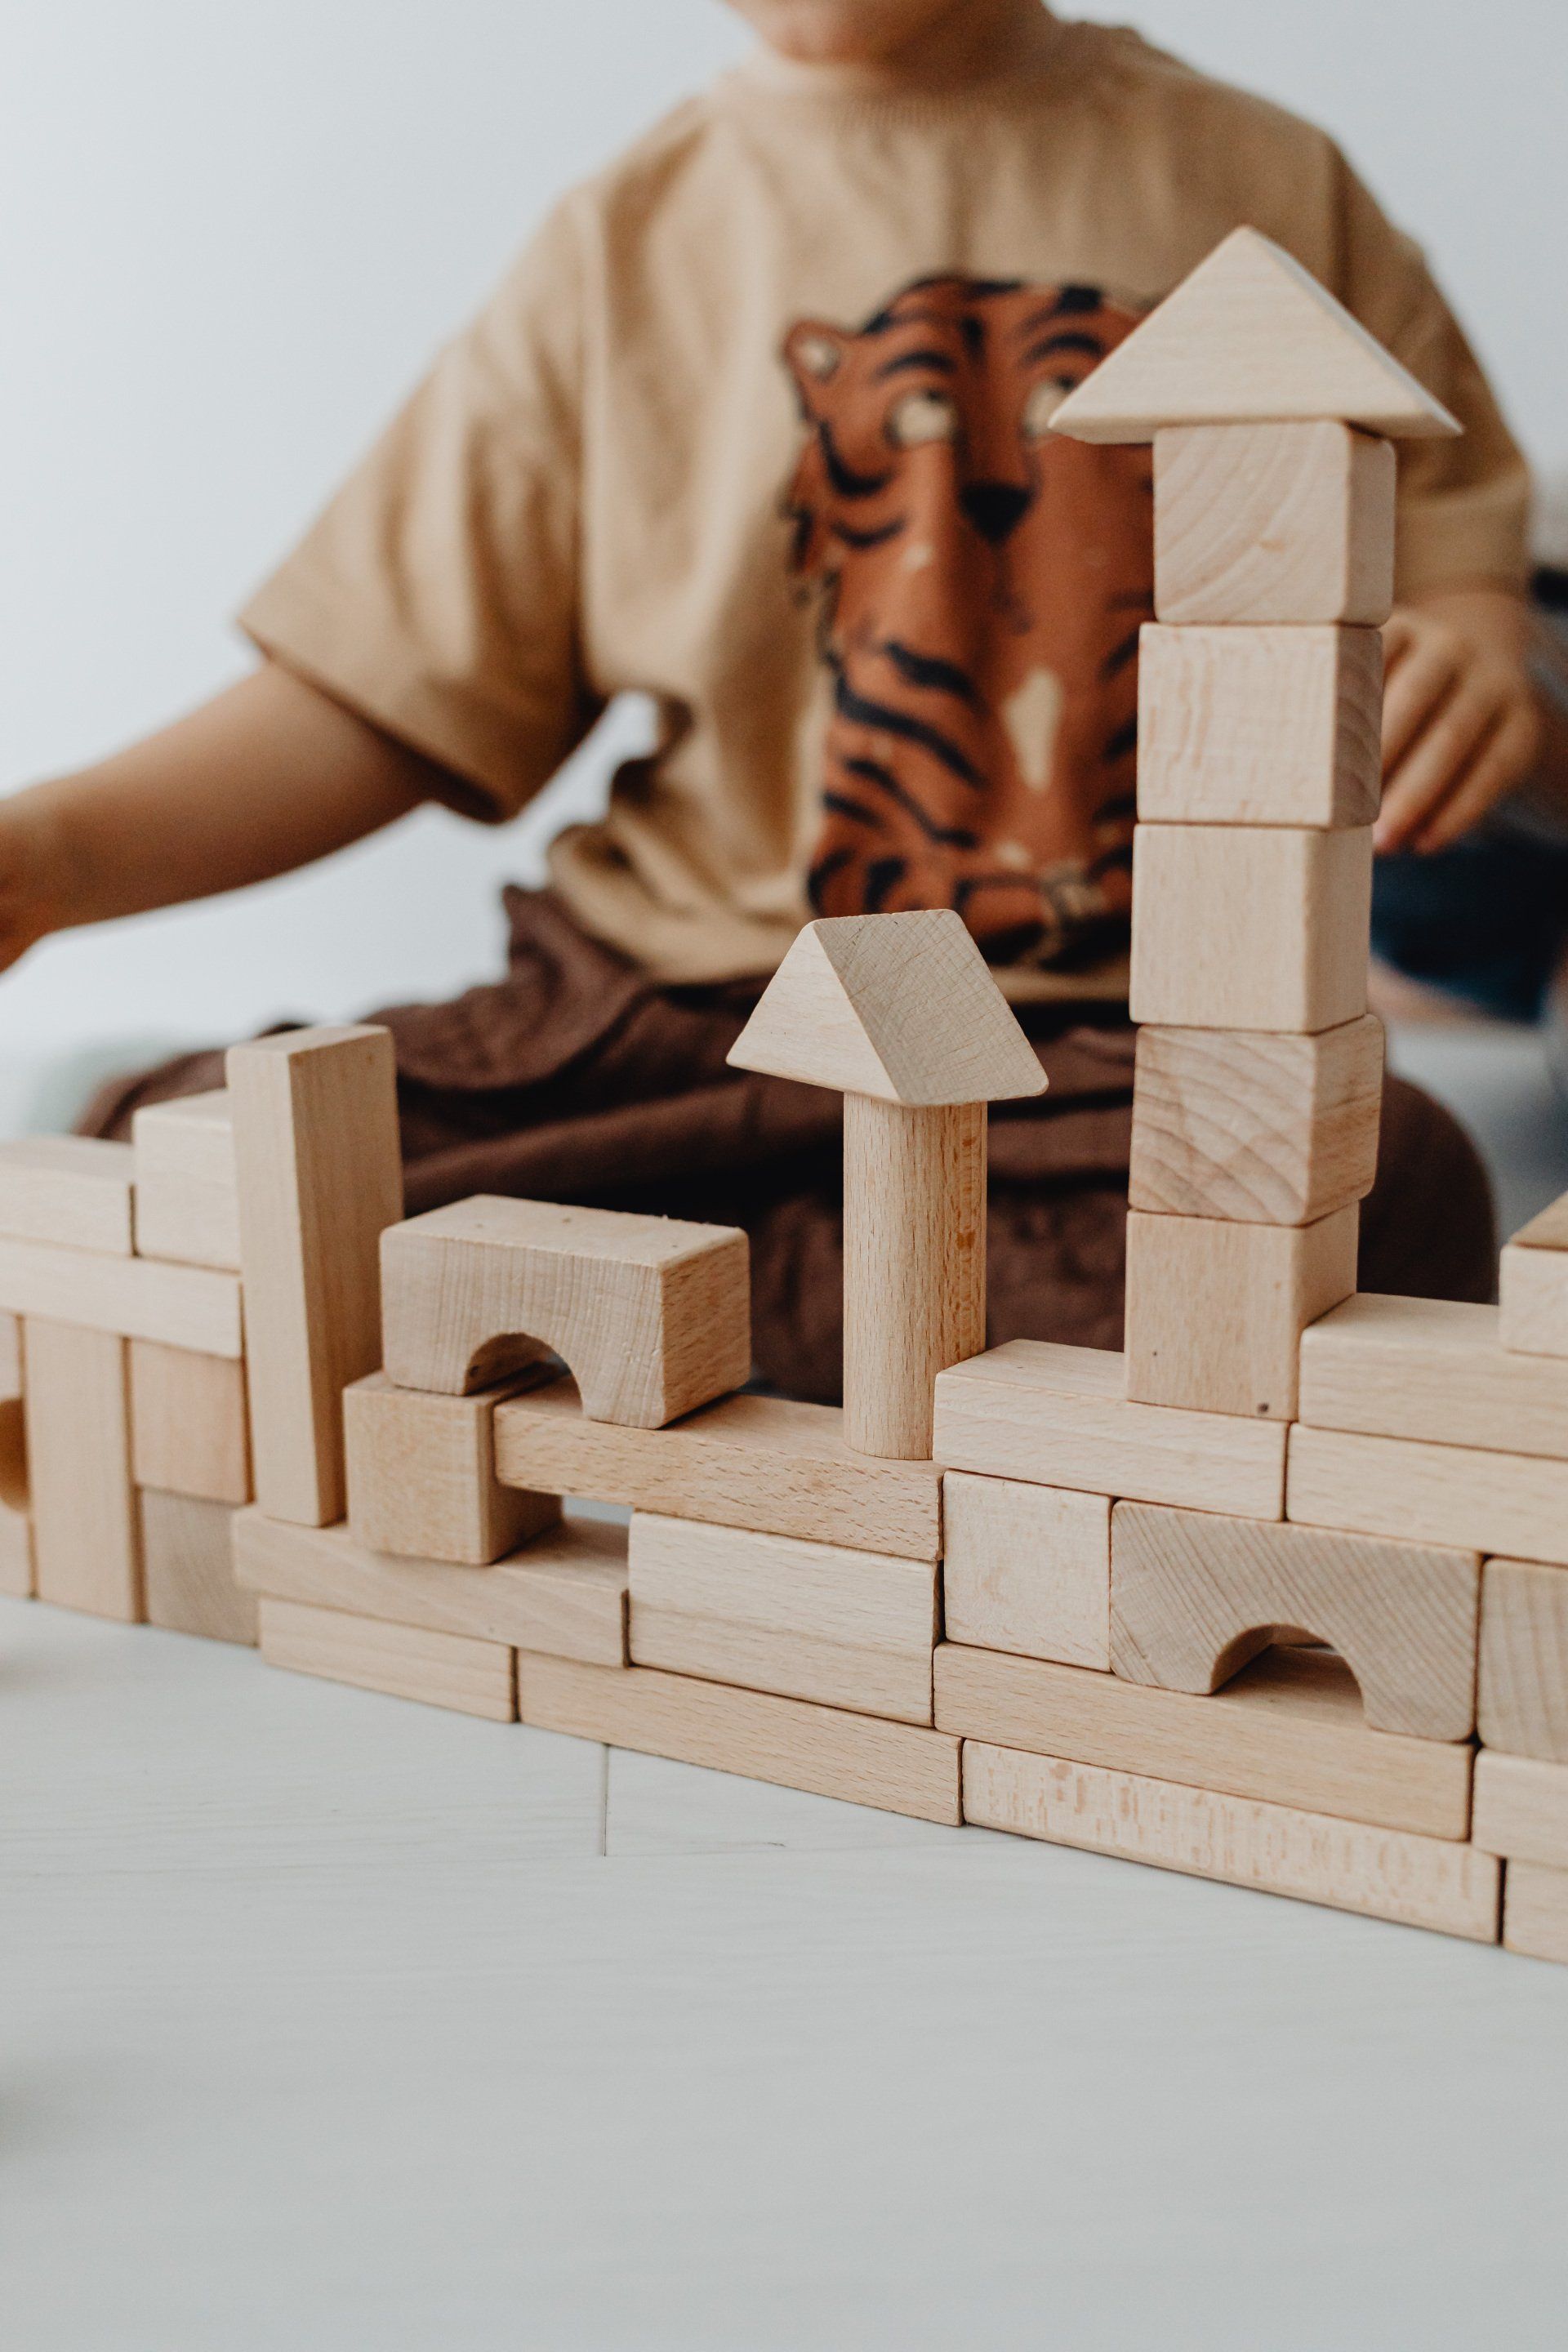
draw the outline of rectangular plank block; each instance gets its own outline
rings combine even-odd
[[[239,1360],[205,1355],[136,1339],[129,1345],[134,1475],[137,1485],[226,1506],[242,1506],[250,1496],[250,1457],[245,1366]]]
[[[130,1255],[132,1244],[132,1152],[127,1144],[75,1136],[37,1136],[0,1142],[0,1235],[116,1255]]]
[[[9,1316],[68,1324],[129,1339],[147,1339],[203,1352],[237,1358],[243,1347],[239,1282],[231,1275],[205,1269],[0,1237],[0,1310]]]
[[[132,1129],[135,1171],[135,1247],[142,1255],[236,1271],[240,1267],[237,1188],[232,1108],[226,1088],[139,1108],[132,1116]]]
[[[258,1500],[275,1517],[321,1526],[342,1517],[344,1496],[341,1391],[380,1363],[380,1236],[402,1213],[402,1179],[392,1042],[384,1028],[361,1026],[287,1033],[231,1049],[227,1067],[234,1126],[247,1324],[253,1472]]]
[[[474,1565],[494,1562],[561,1517],[559,1496],[500,1485],[495,1471],[493,1413],[505,1388],[458,1397],[399,1389],[376,1371],[348,1386],[343,1392],[347,1514],[355,1542],[369,1550]]]
[[[1568,1871],[1513,1860],[1505,1866],[1502,1943],[1508,1949],[1530,1957],[1558,1962],[1568,1961]]]
[[[1500,1340],[1503,1348],[1536,1357],[1568,1358],[1568,1195],[1563,1195],[1531,1220],[1509,1241],[1500,1254]]]
[[[964,1817],[971,1822],[1483,1942],[1497,1941],[1500,1873],[1496,1860],[1458,1841],[1426,1837],[1329,1815],[968,1740],[963,1754]]]
[[[1395,464],[1392,444],[1336,421],[1163,426],[1154,436],[1155,609],[1160,622],[1181,624],[1383,625],[1393,603]]]
[[[1501,1346],[1496,1307],[1363,1293],[1345,1300],[1303,1333],[1300,1354],[1300,1419],[1313,1426],[1568,1459],[1568,1360],[1511,1353]]]
[[[235,1578],[232,1538],[233,1507],[222,1502],[143,1488],[139,1496],[144,1570],[146,1621],[152,1625],[205,1638],[254,1646],[257,1641],[257,1605],[254,1594],[240,1589]]]
[[[944,1478],[945,1558],[942,1580],[947,1640],[1103,1672],[1110,1669],[1110,1503],[1107,1496],[952,1471]]]
[[[1507,1754],[1483,1747],[1476,1758],[1471,1839],[1485,1853],[1568,1870],[1568,1765]]]
[[[1525,1561],[1492,1558],[1483,1570],[1477,1726],[1486,1747],[1568,1765],[1568,1570]]]
[[[1338,626],[1173,627],[1145,625],[1139,648],[1138,800],[1140,815],[1147,822],[1291,825],[1321,828],[1371,825],[1378,814],[1381,792],[1382,640],[1374,628]]]
[[[1368,1729],[1356,1685],[1343,1662],[1326,1651],[1300,1648],[1268,1651],[1212,1698],[1155,1689],[1077,1668],[944,1644],[935,1653],[936,1727],[971,1739],[1444,1839],[1459,1841],[1468,1835],[1472,1752],[1469,1748]]]
[[[143,1612],[140,1525],[132,1471],[129,1389],[125,1342],[115,1334],[33,1319],[25,1325],[26,1429],[37,1596],[59,1605],[125,1622],[141,1622]]]
[[[1119,1352],[1017,1339],[941,1374],[936,1382],[936,1454],[944,1466],[983,1475],[1272,1520],[1283,1514],[1286,1424],[1129,1402],[1123,1357]]]
[[[500,1722],[516,1720],[513,1654],[510,1649],[479,1640],[354,1617],[339,1612],[263,1597],[258,1607],[259,1645],[263,1658],[271,1665]]]
[[[1287,1422],[1296,1415],[1300,1338],[1304,1328],[1354,1290],[1360,1210],[1352,1203],[1308,1226],[1283,1226],[1130,1212],[1127,1229],[1126,1345],[1128,1395],[1140,1402]]]
[[[1568,1463],[1463,1446],[1322,1430],[1297,1423],[1290,1432],[1287,1495],[1287,1514],[1292,1521],[1568,1565]]]
[[[616,1671],[518,1652],[519,1716],[528,1725],[954,1826],[960,1820],[959,1740],[933,1730],[635,1666]]]
[[[929,1726],[939,1597],[936,1565],[846,1549],[836,1546],[637,1513],[632,1520],[629,1550],[629,1654],[633,1664]]]

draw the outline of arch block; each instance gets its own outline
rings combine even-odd
[[[1288,1628],[1331,1644],[1357,1679],[1368,1727],[1436,1740],[1465,1739],[1474,1730],[1480,1563],[1476,1552],[1123,1502],[1112,1513],[1111,1656],[1113,1672],[1130,1681],[1197,1694],[1212,1693]]]
[[[646,1429],[663,1425],[745,1382],[751,1370],[749,1243],[740,1230],[636,1214],[480,1195],[392,1226],[382,1236],[384,1359],[386,1377],[398,1386],[460,1396],[498,1381],[552,1350],[565,1361],[577,1382],[586,1417]]]

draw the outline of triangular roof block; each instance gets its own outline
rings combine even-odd
[[[1047,1084],[1040,1065],[966,927],[954,910],[943,909],[825,919],[807,925],[795,940],[727,1060],[734,1066],[915,1108],[1037,1096]]]
[[[1457,435],[1460,425],[1293,257],[1254,229],[1234,230],[1056,410],[1052,428],[1088,443],[1150,442],[1157,426],[1334,418],[1395,438]]]

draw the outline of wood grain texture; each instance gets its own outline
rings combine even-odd
[[[129,1386],[125,1343],[116,1334],[29,1318],[25,1327],[26,1423],[36,1581],[38,1597],[58,1605],[124,1622],[139,1622],[144,1613],[139,1518],[132,1471]]]
[[[405,1222],[386,1233],[383,1244],[384,1359],[387,1376],[398,1385],[457,1395],[491,1384],[553,1349],[569,1365],[590,1418],[656,1428],[744,1383],[751,1370],[748,1244],[739,1230],[656,1217],[481,1195]]]
[[[948,1641],[1106,1672],[1110,1666],[1110,1499],[1102,1496],[952,1471],[944,1477],[945,1556],[943,1572],[944,1618]]]
[[[1366,1195],[1375,1176],[1383,1085],[1384,1034],[1376,1017],[1365,1015],[1309,1036],[1146,1026],[1138,1032],[1129,1202],[1138,1211],[1285,1225],[1306,1225]]]
[[[1568,1251],[1526,1244],[1518,1237],[1501,1249],[1500,1264],[1500,1339],[1504,1349],[1535,1360],[1568,1359]]]
[[[936,1384],[935,1454],[945,1468],[1265,1519],[1279,1518],[1283,1509],[1286,1426],[1278,1423],[1147,1405],[1126,1399],[1125,1360],[1120,1353],[1020,1339],[1006,1343],[941,1375]]]
[[[1138,824],[1134,837],[1134,907],[1130,1004],[1132,1021],[1158,1026],[1313,1034],[1355,1020],[1365,1013],[1372,865],[1371,829],[1317,832],[1289,828]]]
[[[1568,1765],[1568,1570],[1525,1561],[1492,1558],[1483,1570],[1477,1727],[1486,1747]]]
[[[1378,630],[1361,627],[1170,627],[1152,623],[1140,633],[1138,806],[1143,821],[1329,828],[1370,826],[1377,815],[1381,794],[1382,640]]]
[[[233,1507],[247,1502],[251,1490],[247,1387],[244,1362],[138,1340],[129,1343],[134,1480],[139,1486]]]
[[[931,1454],[932,1383],[938,1372],[980,1351],[985,1336],[987,1129],[984,1104],[913,1109],[851,1094],[844,1108],[844,1432],[852,1450],[881,1458],[924,1460]]]
[[[0,1142],[0,1235],[119,1255],[130,1255],[132,1245],[132,1155],[130,1145],[79,1136],[33,1136]]]
[[[1321,1430],[1298,1423],[1290,1432],[1286,1511],[1291,1521],[1568,1565],[1568,1464],[1456,1445]]]
[[[1358,1687],[1342,1662],[1325,1651],[1301,1648],[1268,1651],[1212,1698],[1137,1685],[1106,1674],[945,1644],[935,1653],[936,1726],[971,1739],[1448,1840],[1468,1836],[1473,1750],[1468,1746],[1399,1737],[1366,1727]]]
[[[273,1520],[254,1508],[237,1515],[233,1531],[237,1580],[247,1591],[376,1619],[617,1666],[626,1662],[626,1533],[623,1528],[574,1519],[543,1533],[509,1560],[483,1569],[366,1552],[342,1526],[318,1530]]]
[[[1305,1328],[1355,1288],[1359,1209],[1352,1203],[1308,1226],[1284,1226],[1131,1212],[1127,1223],[1126,1350],[1128,1395],[1145,1402],[1289,1422],[1296,1414],[1300,1338]]]
[[[1468,1845],[1077,1762],[1027,1754],[972,1740],[963,1747],[963,1797],[965,1820],[986,1826],[1484,1942],[1497,1941],[1500,1876],[1497,1861]]]
[[[294,1031],[231,1049],[227,1060],[237,1177],[254,1475],[258,1500],[274,1516],[307,1524],[329,1524],[342,1516],[344,1497],[341,1395],[345,1385],[375,1368],[380,1359],[379,1238],[402,1214],[402,1178],[392,1041],[379,1026]]]
[[[358,1618],[330,1610],[263,1597],[258,1607],[259,1648],[268,1664],[500,1722],[516,1720],[513,1653],[505,1647],[465,1637]]]
[[[258,1640],[255,1594],[239,1588],[235,1577],[232,1537],[233,1507],[224,1503],[143,1488],[139,1496],[144,1569],[146,1619],[150,1624],[196,1636],[253,1646]]]
[[[55,1245],[0,1238],[0,1310],[14,1317],[65,1323],[125,1338],[144,1339],[237,1359],[243,1349],[240,1284],[231,1274]]]
[[[931,1730],[638,1667],[615,1671],[518,1652],[519,1714],[525,1724],[888,1811],[956,1825],[960,1820],[959,1741]]]
[[[1480,1563],[1475,1552],[1226,1518],[1219,1515],[1120,1504],[1112,1515],[1111,1652],[1114,1672],[1131,1681],[1191,1693],[1213,1693],[1270,1643],[1280,1627],[1303,1629],[1338,1652],[1357,1680],[1369,1728],[1434,1741],[1466,1739],[1474,1728]]]
[[[1530,1957],[1558,1962],[1568,1961],[1568,1871],[1513,1860],[1505,1868],[1502,1943],[1508,1949]]]
[[[1315,1426],[1568,1459],[1568,1361],[1510,1353],[1500,1345],[1498,1308],[1487,1306],[1363,1293],[1347,1299],[1304,1332],[1300,1346],[1300,1419]]]
[[[1477,1756],[1473,1796],[1472,1841],[1482,1852],[1568,1870],[1568,1765],[1516,1756],[1483,1748]]]
[[[1154,439],[1155,610],[1160,622],[1178,624],[1343,624],[1382,626],[1393,603],[1395,464],[1392,445],[1331,421],[1178,426],[1160,430]]]
[[[379,1371],[348,1386],[343,1393],[348,1522],[355,1542],[368,1550],[473,1565],[492,1563],[561,1517],[559,1496],[500,1485],[495,1473],[493,1415],[506,1387],[458,1398],[396,1388]]]
[[[632,1520],[629,1548],[629,1655],[634,1664],[925,1726],[931,1720],[931,1654],[937,1635],[939,1596],[936,1564],[874,1555],[839,1547],[638,1513]]]
[[[239,1223],[232,1107],[226,1088],[140,1108],[132,1116],[132,1134],[135,1168],[135,1237],[139,1255],[237,1271],[240,1265]]]

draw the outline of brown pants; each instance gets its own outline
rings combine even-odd
[[[480,1191],[667,1213],[743,1226],[752,1241],[754,1350],[761,1375],[790,1394],[832,1402],[839,1395],[841,1334],[840,1105],[836,1096],[726,1067],[725,1058],[757,994],[754,987],[665,989],[581,930],[552,894],[508,891],[511,935],[508,976],[443,1006],[399,1007],[380,1015],[395,1038],[410,1213]],[[989,1337],[993,1345],[1017,1336],[1120,1347],[1134,1033],[1119,1013],[1051,1008],[1023,1014],[1051,1079],[1045,1097],[994,1107],[991,1122]],[[1493,1296],[1496,1248],[1488,1181],[1472,1145],[1447,1112],[1412,1086],[1391,1077],[1385,1087],[1378,1181],[1363,1209],[1359,1280],[1369,1290],[1478,1301]],[[204,1052],[105,1090],[83,1124],[90,1133],[123,1135],[136,1106],[223,1084],[222,1055]]]

